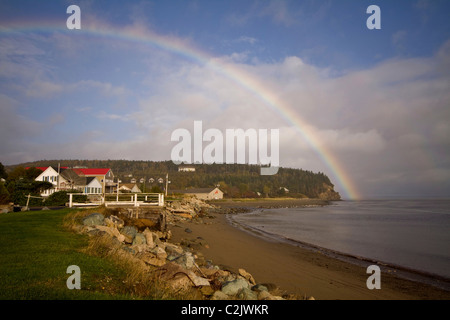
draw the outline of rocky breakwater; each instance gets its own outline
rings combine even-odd
[[[195,245],[202,244],[200,239],[195,243],[190,242],[176,243],[171,243],[171,232],[168,227],[175,225],[177,221],[195,219],[203,223],[202,219],[208,216],[208,212],[217,210],[218,208],[196,199],[178,203],[172,203],[163,214],[167,222],[164,226],[148,227],[143,228],[142,224],[137,226],[133,224],[134,219],[126,219],[107,213],[93,213],[86,216],[82,219],[82,223],[79,227],[80,232],[86,233],[91,236],[103,236],[110,237],[113,242],[129,254],[141,260],[151,267],[160,280],[166,284],[167,288],[179,293],[197,290],[201,299],[220,300],[236,299],[241,300],[280,300],[294,297],[290,296],[282,297],[274,284],[262,284],[257,282],[250,273],[243,269],[239,269],[236,273],[213,264],[210,260],[206,261],[195,249]]]

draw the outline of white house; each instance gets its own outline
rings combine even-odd
[[[35,181],[46,181],[51,183],[55,186],[53,188],[46,190],[42,193],[41,194],[42,197],[48,197],[48,196],[62,188],[64,188],[67,183],[67,181],[60,175],[59,175],[57,171],[50,166],[48,167],[39,167],[37,168],[43,170],[43,172],[37,177],[36,177]]]
[[[175,190],[171,192],[176,193],[181,193],[183,194],[197,197],[198,199],[207,200],[212,200],[223,199],[223,193],[220,189],[216,187],[217,188],[195,188],[183,190]]]
[[[178,166],[178,171],[181,172],[194,172],[196,171],[195,167],[191,166],[180,166],[179,168]]]
[[[86,180],[86,185],[84,189],[84,193],[87,194],[102,194],[103,192],[102,187],[102,183],[95,177],[88,177]]]
[[[119,187],[119,192],[132,193],[142,193],[142,192],[139,187],[135,184],[131,183],[124,183],[126,184],[121,184]]]

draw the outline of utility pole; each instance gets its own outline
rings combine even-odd
[[[58,163],[58,168],[57,183],[57,190],[55,191],[59,191],[60,183],[60,163]]]
[[[166,182],[165,195],[167,198],[168,190],[168,182],[169,184],[168,177],[168,172],[166,175]]]

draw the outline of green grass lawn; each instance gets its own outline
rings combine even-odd
[[[126,276],[126,271],[122,269],[111,260],[83,253],[82,249],[88,245],[88,236],[76,234],[63,227],[63,218],[73,210],[71,208],[51,211],[34,211],[0,214],[0,299],[92,299],[132,299],[137,297],[117,290]],[[69,265],[76,265],[80,267],[81,273],[81,290],[67,288],[66,281],[72,275],[65,273]]]

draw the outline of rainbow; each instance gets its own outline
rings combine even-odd
[[[324,147],[319,138],[308,123],[290,106],[277,98],[275,94],[255,77],[234,65],[228,64],[197,48],[188,42],[175,37],[164,36],[145,29],[131,28],[124,27],[121,29],[109,26],[88,26],[82,24],[82,30],[71,30],[71,32],[126,41],[142,43],[183,57],[203,65],[226,77],[236,84],[249,92],[271,109],[281,116],[287,123],[293,126],[298,133],[312,148],[331,172],[332,177],[344,191],[343,197],[353,200],[362,198],[349,175],[332,152]],[[59,32],[68,32],[64,21],[56,21],[15,23],[6,27],[0,25],[0,34],[12,34],[34,32],[50,33]]]

